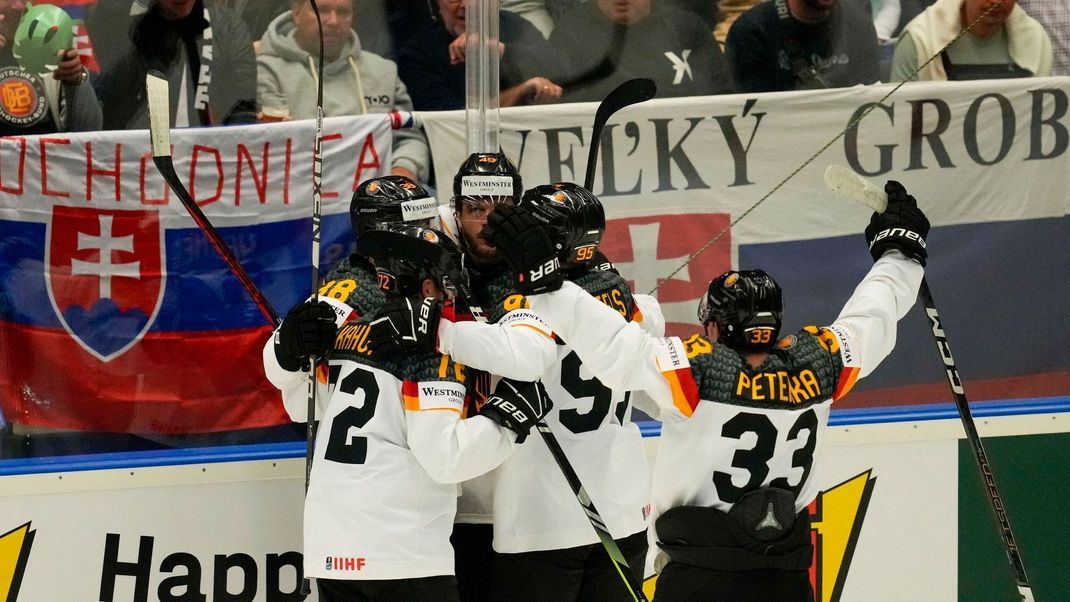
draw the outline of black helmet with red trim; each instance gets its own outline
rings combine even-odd
[[[761,270],[727,271],[712,281],[699,306],[698,317],[704,325],[714,321],[717,325],[719,341],[734,349],[753,351],[765,351],[771,349],[777,340],[782,323],[782,291],[777,282],[768,274]]]

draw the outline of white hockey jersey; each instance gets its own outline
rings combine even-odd
[[[615,539],[626,537],[646,529],[649,513],[649,470],[641,434],[631,420],[630,394],[605,388],[581,363],[578,356],[552,334],[537,313],[527,308],[524,298],[512,290],[510,277],[504,274],[479,292],[481,303],[494,325],[465,324],[466,333],[449,326],[440,340],[440,346],[463,358],[470,365],[504,377],[541,378],[554,407],[545,418]],[[598,537],[542,439],[533,435],[493,473],[497,481],[494,490],[494,549],[499,552],[510,553],[567,548],[598,543]],[[644,309],[629,293],[625,282],[613,272],[592,271],[580,279],[589,291],[630,319],[650,324],[662,334],[665,323],[655,303]],[[519,346],[520,332],[535,347]],[[542,338],[527,336],[534,331]]]
[[[454,574],[453,549],[449,541],[456,510],[458,482],[488,472],[512,452],[516,435],[483,416],[461,419],[466,392],[467,369],[445,356],[429,352],[377,361],[366,348],[368,324],[360,320],[341,327],[323,379],[319,379],[318,395],[327,402],[319,414],[320,420],[304,514],[304,571],[310,577],[349,580],[402,579]],[[304,421],[307,398],[307,373],[283,371],[276,361],[271,339],[264,348],[265,370],[271,382],[283,392],[284,404],[294,421]]]
[[[868,375],[894,348],[897,322],[914,303],[923,273],[922,266],[893,250],[876,262],[833,323],[825,328],[810,327],[782,339],[761,366],[751,367],[736,352],[697,336],[685,342],[675,337],[659,339],[646,334],[569,282],[558,291],[529,298],[533,308],[562,337],[568,340],[590,370],[609,386],[647,391],[661,408],[664,422],[654,474],[653,520],[670,508],[683,505],[713,506],[726,512],[743,493],[770,485],[790,490],[796,495],[796,511],[802,511],[817,495],[813,467],[818,464],[831,403],[848,392],[858,378]]]

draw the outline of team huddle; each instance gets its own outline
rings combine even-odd
[[[504,154],[481,153],[470,156],[454,178],[452,202],[440,205],[418,184],[397,175],[367,180],[356,189],[350,209],[358,250],[327,275],[317,297],[294,307],[263,349],[265,369],[294,421],[306,422],[310,356],[318,359],[318,432],[304,514],[304,573],[315,580],[321,600],[639,600],[647,561],[659,575],[656,600],[813,600],[809,571],[813,556],[807,507],[819,492],[814,467],[818,465],[831,404],[876,367],[894,348],[897,321],[912,307],[922,278],[929,222],[901,184],[888,182],[889,209],[872,217],[865,235],[875,262],[833,323],[781,337],[782,293],[774,279],[761,270],[729,271],[712,281],[697,311],[703,333],[688,338],[664,337],[664,319],[655,298],[635,293],[598,250],[606,224],[602,204],[591,192],[573,183],[540,185],[525,191],[518,172]],[[633,402],[664,423],[653,468],[638,428],[631,420]]]

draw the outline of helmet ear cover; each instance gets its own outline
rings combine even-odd
[[[530,211],[534,217],[544,224],[558,252],[558,257],[565,265],[581,265],[593,261],[605,230],[605,213],[602,204],[595,195],[578,184],[566,182],[533,187],[526,192],[518,205]]]
[[[774,279],[762,270],[729,271],[711,281],[706,294],[700,303],[698,317],[703,324],[714,322],[718,328],[718,340],[732,349],[748,351],[768,351],[776,344],[782,324],[782,291]]]

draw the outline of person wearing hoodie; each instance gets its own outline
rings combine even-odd
[[[413,110],[413,104],[394,62],[362,49],[353,27],[353,0],[318,0],[323,29],[324,63],[324,117]],[[316,59],[320,48],[316,18],[307,0],[292,0],[291,9],[273,20],[261,40],[258,68],[257,97],[264,115],[279,119],[310,119],[316,116]],[[425,183],[429,175],[429,149],[423,133],[415,128],[395,131],[391,174],[404,176]]]
[[[1031,17],[1012,0],[938,0],[906,25],[896,45],[891,68],[891,79],[898,82],[908,79],[920,65],[922,70],[913,79],[920,81],[945,81],[1024,77],[1041,77],[1051,75],[1053,53],[1051,41],[1043,26]],[[939,52],[939,59],[923,65],[934,54]],[[957,39],[959,32],[972,24],[970,30]],[[944,51],[940,50],[953,39],[958,40]]]

